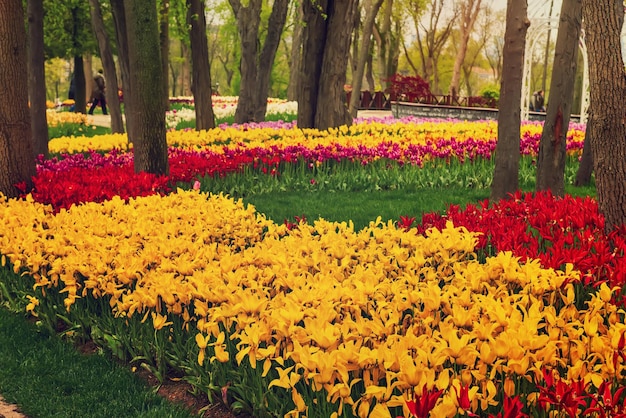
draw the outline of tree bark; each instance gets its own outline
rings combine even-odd
[[[124,133],[124,127],[118,93],[119,86],[118,85],[115,64],[107,32],[104,23],[102,15],[102,11],[98,0],[89,0],[92,24],[99,48],[106,84],[105,95],[110,115],[111,129],[112,133]]]
[[[588,118],[582,155],[577,172],[574,185],[578,187],[590,185],[593,171],[593,156],[591,148],[591,144],[592,140],[591,137],[593,130],[593,111],[588,117]]]
[[[163,77],[159,45],[158,46],[159,34],[156,0],[124,0],[124,9],[127,22],[128,53],[130,68],[130,84],[132,95],[132,116],[136,124],[136,131],[131,132],[138,136],[131,138],[134,145],[134,164],[135,172],[145,172],[162,175],[167,175],[169,171],[165,122],[165,108],[162,96]]]
[[[550,90],[550,98],[540,144],[537,163],[536,190],[551,190],[555,196],[565,196],[565,168],[566,144],[577,66],[578,43],[581,29],[582,11],[582,0],[563,0],[561,11]]]
[[[318,0],[315,6],[309,1],[302,1],[304,23],[302,53],[302,57],[299,74],[298,107],[297,123],[299,128],[311,128],[315,126],[315,116],[318,105],[318,87],[321,71],[321,67],[327,35],[327,22],[321,12],[327,10],[329,0]]]
[[[271,73],[280,41],[286,21],[290,0],[274,0],[271,13],[268,22],[268,29],[258,62],[257,77],[257,81],[254,121],[264,121],[267,108],[267,101],[270,87]]]
[[[8,197],[18,197],[22,190],[29,192],[32,187],[32,177],[36,173],[28,99],[28,92],[27,54],[26,33],[24,23],[24,11],[21,0],[5,0],[0,3],[0,96],[8,100],[0,100],[0,192]],[[21,191],[16,185],[21,183],[23,187]]]
[[[599,208],[605,219],[605,227],[607,232],[626,223],[626,113],[623,106],[626,101],[626,76],[621,54],[620,36],[624,19],[623,1],[619,0],[583,0],[583,18],[585,22],[585,32],[589,57],[590,107],[592,111],[591,125],[587,128],[590,135],[596,182],[597,197]]]
[[[86,114],[86,102],[87,104],[86,95],[87,87],[83,57],[79,55],[73,57],[74,67],[73,75],[75,84],[75,101],[74,112],[79,113]]]
[[[249,0],[248,5],[244,7],[239,0],[229,0],[237,21],[237,25],[241,43],[241,48],[240,71],[241,76],[238,102],[234,118],[235,123],[243,123],[254,121],[256,99],[255,94],[257,79],[257,59],[259,47],[258,42],[258,36],[262,4],[262,0]]]
[[[123,0],[110,0],[113,19],[114,20],[120,69],[122,83],[122,90],[124,99],[124,113],[129,143],[138,136],[136,128],[136,122],[133,118],[133,94],[131,82],[128,39],[127,30],[127,20]]]
[[[29,91],[30,107],[31,126],[33,138],[33,145],[35,156],[42,154],[44,158],[48,158],[49,154],[48,142],[49,138],[46,114],[46,91],[44,57],[44,43],[43,20],[44,13],[42,0],[28,0],[28,21],[29,43],[28,53],[29,71],[29,80],[28,87]]]
[[[321,0],[312,5],[308,1],[303,4],[305,24],[303,43],[303,52],[298,103],[298,127],[303,128],[313,127],[323,130],[333,127],[351,124],[352,120],[347,108],[344,87],[345,86],[352,25],[346,25],[345,22],[352,22],[356,11],[358,2],[354,0]]]
[[[520,108],[526,34],[530,23],[527,16],[527,0],[508,0],[506,17],[505,44],[503,56],[503,72],[498,119],[498,140],[495,152],[495,164],[493,180],[491,188],[491,199],[496,200],[504,198],[518,189],[519,162],[520,156]]]
[[[466,0],[461,3],[461,15],[459,20],[460,28],[459,28],[461,39],[455,59],[450,87],[450,95],[453,97],[457,97],[459,93],[461,71],[467,52],[468,44],[478,15],[481,9],[481,0]]]
[[[191,28],[190,35],[192,62],[192,90],[194,97],[196,120],[196,130],[207,130],[215,127],[215,117],[212,105],[212,86],[208,53],[208,42],[206,32],[205,7],[204,0],[187,0],[188,8],[187,21]]]
[[[368,58],[370,55],[370,46],[375,20],[379,10],[384,0],[374,0],[367,9],[366,16],[363,26],[363,32],[361,46],[359,51],[359,55],[357,59],[356,68],[352,81],[352,94],[349,105],[349,112],[352,118],[356,118],[359,110],[360,94],[365,68]]]

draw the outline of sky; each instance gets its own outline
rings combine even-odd
[[[546,14],[548,13],[550,6],[550,0],[528,0],[528,5],[529,13],[534,10],[540,10],[545,9]],[[505,10],[507,5],[507,0],[491,0],[492,7],[496,10]],[[553,7],[555,12],[558,12],[560,10],[561,0],[554,0],[554,4]],[[489,5],[489,0],[487,2]]]

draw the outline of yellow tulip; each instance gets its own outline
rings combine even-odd
[[[153,326],[155,330],[159,330],[166,326],[170,325],[174,322],[168,321],[167,320],[167,315],[161,315],[157,313],[153,312],[151,314],[152,318]]]

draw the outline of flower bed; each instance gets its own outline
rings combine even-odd
[[[564,415],[624,416],[623,393],[626,364],[623,285],[626,246],[623,229],[605,236],[603,220],[593,199],[571,198],[556,199],[548,194],[519,194],[504,202],[450,208],[446,214],[426,214],[418,225],[411,215],[385,224],[377,220],[358,232],[348,224],[323,221],[276,224],[240,201],[224,196],[174,188],[177,182],[193,183],[197,175],[218,176],[256,166],[282,168],[297,161],[320,166],[347,159],[363,166],[388,161],[418,168],[430,161],[456,162],[489,159],[494,126],[444,121],[429,124],[368,121],[349,128],[320,132],[283,128],[247,129],[243,127],[169,136],[171,178],[133,176],[131,153],[118,151],[60,156],[56,160],[40,161],[33,194],[0,202],[0,247],[3,287],[27,297],[27,310],[53,331],[60,317],[71,332],[89,337],[121,359],[141,363],[161,379],[174,370],[204,392],[224,395],[255,416],[451,416],[476,414],[487,416]],[[526,125],[522,149],[532,157],[538,127]],[[580,129],[570,132],[569,151],[573,159],[580,153]]]

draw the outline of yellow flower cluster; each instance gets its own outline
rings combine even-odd
[[[66,293],[65,306],[70,310],[76,298],[108,296],[112,310],[119,316],[151,315],[155,330],[171,324],[173,317],[182,317],[191,339],[197,343],[200,365],[234,360],[243,367],[261,368],[264,377],[273,369],[278,377],[267,384],[286,391],[294,401],[293,417],[307,412],[306,395],[299,390],[303,383],[314,391],[324,390],[328,402],[351,406],[356,416],[389,416],[388,407],[404,405],[404,394],[435,387],[445,391],[432,416],[453,416],[459,411],[454,388],[467,385],[474,412],[496,404],[496,396],[504,390],[513,395],[516,380],[533,379],[544,367],[560,369],[569,380],[578,379],[598,385],[603,380],[625,375],[625,365],[619,361],[614,368],[613,356],[625,331],[624,312],[610,303],[611,291],[605,285],[591,295],[586,309],[576,309],[573,283],[580,275],[568,265],[563,272],[543,268],[535,261],[522,264],[507,251],[480,263],[474,253],[477,235],[449,224],[442,230],[430,230],[425,237],[376,220],[359,232],[350,224],[318,220],[312,225],[301,224],[292,230],[272,223],[243,203],[225,197],[180,190],[172,195],[132,199],[127,205],[118,199],[100,204],[84,204],[53,215],[48,207],[29,202],[4,199],[0,205],[0,217],[6,222],[0,230],[0,252],[8,257],[17,272],[23,269],[37,278],[35,286],[44,290],[54,285]],[[362,385],[364,394],[353,399],[353,386]],[[36,312],[38,300],[31,297],[29,307]]]
[[[69,112],[59,112],[52,109],[48,109],[46,113],[47,122],[49,127],[55,127],[61,124],[67,123],[72,124],[89,125],[87,115],[79,113]]]
[[[459,122],[426,121],[418,123],[407,123],[400,120],[391,124],[374,120],[357,124],[323,131],[312,129],[257,128],[248,130],[241,127],[232,127],[225,129],[215,129],[200,132],[191,130],[171,131],[167,133],[167,143],[172,146],[198,148],[207,148],[219,153],[226,143],[232,146],[239,145],[251,148],[273,146],[283,147],[303,145],[311,147],[333,145],[374,147],[383,142],[398,144],[402,150],[411,145],[420,145],[441,140],[451,140],[462,141],[469,138],[479,141],[487,141],[497,137],[497,123],[493,121]],[[49,146],[51,152],[81,152],[93,149],[107,151],[115,147],[125,150],[129,148],[124,135],[101,135],[95,138],[59,138],[51,140]],[[542,129],[539,125],[522,125],[522,133],[540,134]],[[574,136],[574,140],[582,143],[584,139],[584,132],[573,129],[568,133]]]

